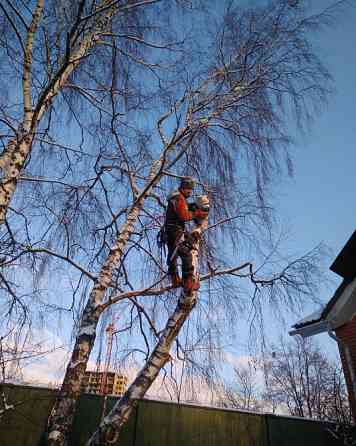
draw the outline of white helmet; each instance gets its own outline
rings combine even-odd
[[[196,206],[200,209],[208,212],[210,207],[210,203],[209,198],[207,195],[200,195],[196,197],[195,202]]]

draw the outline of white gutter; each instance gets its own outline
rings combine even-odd
[[[323,320],[318,322],[312,323],[303,327],[290,331],[289,334],[290,336],[299,335],[303,337],[304,338],[312,336],[316,334],[322,333],[328,331],[329,329],[329,322],[325,320]]]

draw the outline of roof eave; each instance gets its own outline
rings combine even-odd
[[[291,330],[289,333],[290,336],[300,335],[304,338],[312,336],[321,333],[326,332],[333,328],[330,323],[331,322],[326,320],[322,320],[320,321],[311,323],[295,329],[296,330]]]

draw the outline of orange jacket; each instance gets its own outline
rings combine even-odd
[[[186,221],[191,221],[194,217],[194,213],[189,210],[187,201],[183,194],[178,190],[177,190],[168,197],[168,203],[165,222],[166,230],[170,232],[172,231],[174,232],[178,230],[184,230]]]
[[[186,199],[183,194],[179,191],[179,194],[175,197],[172,200],[173,207],[176,214],[179,220],[183,221],[183,222],[192,220],[194,217],[194,213],[189,210],[188,205]]]

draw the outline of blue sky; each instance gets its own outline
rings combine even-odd
[[[294,242],[299,249],[309,249],[323,241],[337,254],[355,229],[356,211],[355,188],[354,184],[356,160],[355,140],[356,132],[355,107],[356,101],[356,59],[355,54],[356,32],[356,4],[340,17],[340,23],[330,29],[319,38],[317,43],[320,55],[327,65],[335,80],[336,93],[332,95],[328,105],[321,115],[316,117],[309,135],[305,138],[298,137],[295,155],[295,177],[285,184],[276,201],[281,217],[291,225]],[[325,1],[317,0],[318,5],[326,5]]]
[[[277,203],[281,216],[291,224],[295,242],[299,247],[308,249],[322,241],[328,244],[337,254],[354,230],[356,217],[355,180],[356,152],[355,148],[356,126],[355,114],[356,94],[356,58],[355,54],[356,32],[356,2],[349,10],[340,17],[340,23],[323,33],[317,43],[320,50],[320,55],[327,65],[335,80],[336,93],[331,96],[328,106],[321,115],[317,116],[309,134],[306,138],[298,140],[295,161],[295,177],[285,185]],[[324,0],[312,2],[321,6],[328,3]]]
[[[340,11],[334,24],[322,31],[314,41],[320,58],[324,62],[334,79],[335,92],[330,96],[329,102],[310,124],[310,131],[305,135],[295,134],[295,145],[292,150],[294,165],[294,175],[292,179],[278,178],[274,183],[271,191],[272,203],[287,239],[283,243],[281,252],[293,256],[303,255],[321,243],[325,244],[330,250],[330,257],[325,259],[326,277],[331,281],[321,286],[319,299],[326,304],[342,279],[327,269],[356,228],[355,170],[356,166],[356,121],[355,116],[356,94],[356,54],[355,50],[356,38],[356,1],[352,0]],[[288,332],[293,324],[316,310],[315,306],[312,302],[303,309],[302,314],[285,316],[285,326],[270,317],[265,322],[267,341],[277,343],[281,335],[288,339]],[[243,324],[237,328],[239,333],[236,342],[232,344],[230,352],[236,355],[250,354],[247,344],[248,330]],[[315,336],[314,340],[333,358],[338,360],[337,344],[326,333]],[[319,12],[336,2],[329,0],[310,0],[308,3],[314,12]],[[258,4],[263,0],[244,1],[242,5]]]
[[[274,204],[282,221],[290,233],[289,246],[293,252],[304,253],[323,241],[331,250],[331,258],[328,267],[356,228],[355,170],[356,164],[356,149],[355,145],[356,131],[355,106],[356,102],[356,55],[355,51],[356,37],[356,2],[352,1],[346,13],[341,14],[337,24],[321,34],[316,43],[319,49],[319,55],[326,64],[334,78],[336,91],[330,98],[329,104],[311,126],[310,133],[305,137],[297,136],[296,150],[294,152],[295,171],[294,178],[275,186],[275,195]],[[315,339],[335,354],[334,341],[328,339],[327,335],[318,335]],[[340,281],[336,275],[330,272],[329,277],[335,280],[335,284],[330,291],[326,288],[322,292],[321,298],[325,303],[330,299],[332,291]],[[311,5],[320,10],[332,2],[324,0],[313,0]],[[314,310],[306,307],[305,315]],[[297,315],[294,321],[291,317],[291,324],[299,319]]]

